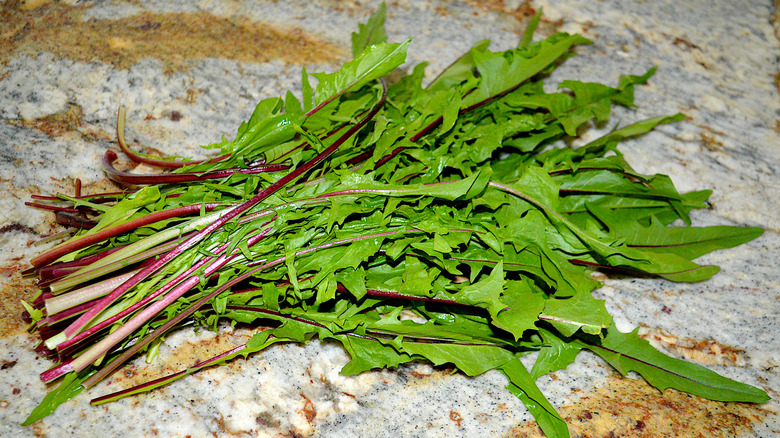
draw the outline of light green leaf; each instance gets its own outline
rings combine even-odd
[[[574,296],[566,298],[552,298],[547,300],[541,319],[550,323],[566,337],[573,336],[579,329],[588,334],[599,335],[613,322],[605,307],[604,301],[595,299],[589,291],[578,291]]]
[[[43,399],[40,404],[35,407],[21,425],[27,426],[36,422],[54,412],[59,405],[76,396],[85,388],[81,384],[89,375],[79,375],[75,373],[70,373],[65,376],[56,389],[49,392]]]
[[[543,345],[531,371],[531,374],[535,380],[544,375],[567,368],[569,364],[573,363],[578,353],[582,350],[582,346],[580,342],[574,342],[570,339],[561,337],[555,333],[539,327],[538,332],[542,339]]]
[[[386,42],[387,38],[385,30],[385,23],[386,7],[384,1],[374,14],[368,20],[366,24],[359,24],[357,33],[353,32],[351,37],[352,47],[352,54],[355,58],[367,48],[373,45]]]
[[[493,268],[487,277],[463,288],[459,293],[456,299],[460,303],[477,306],[487,309],[493,318],[497,316],[499,312],[506,307],[500,300],[504,289],[505,281],[504,276],[503,263],[499,262]]]
[[[588,40],[579,35],[571,35],[559,34],[552,38],[532,45],[527,49],[495,53],[487,51],[472,51],[471,55],[481,78],[479,85],[479,91],[470,94],[464,98],[461,104],[461,108],[468,108],[491,96],[496,96],[511,90],[548,67],[567,53],[573,45],[590,43]]]
[[[327,74],[323,73],[313,74],[319,81],[315,95],[315,104],[319,105],[349,90],[356,90],[372,81],[379,79],[405,62],[406,53],[410,40],[400,43],[381,43],[369,47],[351,61],[343,65],[341,69],[333,73]]]

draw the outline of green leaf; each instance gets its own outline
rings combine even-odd
[[[552,298],[547,300],[541,319],[550,323],[566,337],[573,336],[579,329],[588,334],[599,335],[613,322],[606,309],[604,300],[596,300],[589,291],[581,290],[571,297],[565,298]]]
[[[521,38],[521,40],[518,46],[520,48],[527,48],[530,44],[532,40],[535,31],[541,19],[543,8],[539,7],[537,11],[531,19],[525,29]]]
[[[397,289],[401,293],[420,296],[425,296],[430,295],[432,289],[432,285],[434,281],[439,274],[439,269],[429,269],[427,265],[414,257],[406,257],[405,260],[401,286]]]
[[[464,287],[459,293],[457,297],[458,302],[469,305],[478,306],[487,309],[493,318],[497,316],[499,312],[503,310],[505,306],[500,299],[503,292],[505,283],[503,267],[503,263],[499,262],[493,268],[488,276],[473,284]]]
[[[514,357],[510,351],[490,345],[463,345],[459,344],[411,342],[407,341],[403,344],[404,351],[425,358],[436,366],[450,363],[468,376],[475,376],[499,367]]]
[[[664,124],[679,122],[685,119],[684,114],[679,113],[671,116],[662,116],[646,119],[613,131],[612,132],[593,141],[575,150],[577,157],[583,158],[610,145],[623,140],[644,134],[658,126]]]
[[[581,338],[584,346],[602,357],[623,375],[630,371],[638,372],[652,385],[662,391],[669,387],[717,401],[736,401],[762,403],[769,400],[769,396],[761,389],[726,378],[702,366],[670,357],[658,351],[637,335],[638,329],[630,333],[621,333],[612,325],[600,341],[589,338]]]
[[[394,347],[378,342],[375,340],[352,336],[341,336],[342,344],[352,359],[341,369],[340,373],[344,375],[355,375],[373,369],[396,367],[401,364],[410,361],[413,357],[404,353],[399,353]]]
[[[77,396],[84,388],[81,383],[87,379],[89,373],[82,373],[81,375],[74,373],[69,373],[63,379],[57,388],[49,392],[43,399],[38,406],[33,409],[29,415],[21,425],[26,426],[35,423],[55,411],[57,407],[68,400]]]
[[[700,266],[682,257],[669,253],[655,253],[625,246],[620,242],[612,242],[605,241],[603,236],[590,230],[583,230],[548,205],[525,192],[523,187],[516,185],[507,186],[500,184],[490,183],[494,187],[511,194],[525,201],[544,212],[547,217],[557,228],[565,240],[576,248],[576,243],[569,236],[576,236],[593,254],[584,258],[586,263],[609,266],[628,269],[655,275],[677,282],[698,282],[709,278],[719,270],[716,266]]]
[[[385,30],[385,26],[386,4],[383,2],[374,14],[368,20],[366,24],[359,24],[357,33],[353,32],[351,37],[352,47],[352,54],[355,58],[367,48],[373,45],[386,42],[387,38]]]
[[[490,168],[482,168],[466,178],[439,182],[431,184],[407,184],[403,185],[393,184],[383,184],[375,181],[366,175],[358,175],[351,173],[342,174],[341,182],[344,190],[349,190],[356,196],[363,194],[368,195],[378,195],[391,197],[422,196],[439,198],[447,200],[468,199],[482,194],[486,188],[491,174]]]
[[[132,195],[125,198],[120,201],[112,208],[101,216],[101,221],[87,232],[78,237],[86,235],[93,234],[100,230],[126,222],[140,209],[153,203],[160,199],[160,191],[158,186],[147,186]]]
[[[487,51],[472,51],[471,55],[481,78],[478,91],[470,94],[464,98],[461,104],[461,108],[468,108],[487,98],[505,93],[515,88],[525,81],[544,70],[567,53],[573,45],[591,42],[579,35],[572,35],[558,34],[553,38],[534,44],[527,49],[495,53]]]
[[[537,423],[544,433],[549,438],[569,438],[569,433],[568,426],[555,409],[541,392],[535,382],[523,364],[518,360],[512,360],[505,364],[499,369],[509,378],[510,384],[506,387],[521,400],[534,417]]]
[[[306,112],[310,111],[313,108],[314,92],[309,81],[309,77],[305,67],[305,65],[302,69],[302,86],[303,106],[303,110]]]
[[[427,89],[432,92],[443,91],[447,91],[461,83],[473,77],[473,73],[476,67],[474,60],[473,54],[485,52],[490,44],[490,40],[482,40],[476,44],[467,52],[459,58],[443,71],[428,85]]]
[[[507,285],[501,298],[501,302],[505,307],[499,311],[497,315],[493,316],[492,322],[495,326],[504,330],[514,335],[515,340],[520,340],[527,330],[536,329],[535,324],[544,308],[546,300],[541,292],[533,288],[530,280],[528,281],[513,281],[507,282]]]
[[[365,278],[365,270],[361,267],[357,269],[351,268],[340,270],[336,275],[337,281],[343,285],[356,299],[360,299],[364,297],[366,293]]]
[[[351,61],[343,65],[341,69],[333,73],[327,74],[323,73],[313,74],[319,81],[315,95],[315,104],[319,105],[349,90],[356,90],[372,81],[378,79],[387,74],[405,62],[407,49],[410,43],[410,39],[402,43],[381,43],[369,47]]]
[[[577,355],[583,348],[580,342],[574,342],[570,339],[562,337],[554,333],[543,328],[538,328],[538,332],[542,339],[543,345],[531,371],[531,374],[535,380],[544,375],[560,370],[565,369],[575,360]]]
[[[706,227],[670,226],[665,226],[654,218],[649,226],[644,226],[638,223],[626,224],[622,227],[616,227],[614,235],[623,240],[627,246],[655,252],[664,253],[673,252],[677,255],[690,260],[716,250],[737,246],[752,240],[762,235],[764,230],[757,227],[715,226]]]

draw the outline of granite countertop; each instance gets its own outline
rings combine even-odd
[[[539,436],[538,429],[498,372],[471,379],[422,364],[346,377],[337,372],[349,359],[339,346],[315,341],[306,346],[285,345],[191,376],[156,392],[90,408],[88,398],[186,366],[246,340],[251,330],[181,331],[169,337],[155,363],[138,360],[89,392],[64,404],[53,415],[27,428],[18,425],[47,392],[37,375],[51,364],[34,354],[35,338],[25,331],[19,300],[32,297],[35,283],[21,276],[30,258],[48,246],[33,243],[61,230],[47,213],[24,206],[30,194],[72,191],[77,177],[89,193],[109,187],[99,164],[104,151],[117,148],[113,134],[117,107],[128,106],[128,135],[142,151],[191,156],[201,153],[196,146],[231,136],[261,98],[299,89],[300,67],[313,71],[331,70],[347,58],[350,33],[376,9],[375,1],[181,2],[162,0],[148,2],[27,0],[5,2],[0,14],[0,280],[0,436],[312,436],[316,437],[479,436]],[[660,68],[649,84],[636,90],[637,110],[618,109],[614,119],[624,124],[646,117],[683,112],[688,118],[622,145],[626,158],[641,173],[668,173],[681,191],[713,189],[711,210],[694,212],[694,223],[762,226],[767,232],[750,243],[703,257],[700,262],[721,265],[722,271],[704,284],[677,284],[655,279],[601,278],[606,285],[597,291],[622,330],[636,328],[659,349],[765,390],[774,400],[762,405],[715,403],[673,391],[661,393],[638,379],[622,379],[601,360],[584,352],[569,368],[540,379],[539,386],[568,422],[573,436],[780,437],[780,261],[780,49],[776,2],[715,0],[647,2],[638,0],[426,1],[389,1],[387,32],[394,42],[413,35],[409,64],[430,61],[430,78],[480,39],[491,39],[496,49],[513,47],[533,12],[543,6],[542,35],[557,31],[578,32],[595,41],[555,72],[553,82],[567,78],[616,83],[619,73],[641,74],[654,64]]]

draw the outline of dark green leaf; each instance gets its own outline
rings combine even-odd
[[[630,333],[621,333],[612,325],[600,341],[583,338],[584,347],[590,349],[603,358],[622,374],[632,371],[638,372],[651,384],[662,391],[668,388],[672,388],[718,401],[738,401],[760,403],[770,400],[768,395],[760,389],[724,377],[702,366],[670,357],[658,351],[647,342],[639,337],[636,330]]]
[[[555,409],[541,392],[523,364],[518,360],[514,360],[508,362],[499,369],[509,378],[510,382],[507,388],[521,400],[535,418],[537,423],[544,433],[549,438],[569,438],[569,433],[568,426]]]

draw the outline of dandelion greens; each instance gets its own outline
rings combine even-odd
[[[301,99],[293,94],[261,101],[247,122],[241,124],[234,139],[206,146],[216,150],[216,158],[200,161],[145,156],[128,149],[124,136],[124,111],[119,112],[117,131],[120,149],[129,159],[166,169],[163,174],[135,175],[115,170],[116,152],[108,151],[102,164],[109,178],[130,188],[103,196],[39,196],[31,206],[58,210],[80,229],[74,237],[31,260],[42,291],[26,308],[41,336],[41,350],[57,362],[41,379],[61,382],[28,417],[26,424],[40,420],[63,402],[95,384],[171,331],[193,323],[215,328],[222,322],[268,325],[245,344],[169,376],[93,400],[94,405],[151,390],[202,369],[285,342],[304,343],[314,338],[339,341],[351,358],[341,373],[351,374],[418,361],[451,365],[470,377],[496,369],[508,377],[508,389],[526,405],[548,437],[569,437],[567,426],[536,385],[536,378],[567,366],[582,349],[593,351],[622,373],[634,370],[659,389],[673,388],[717,400],[763,402],[769,398],[762,390],[724,378],[701,366],[666,357],[633,333],[619,333],[603,303],[590,293],[601,285],[590,275],[595,268],[689,283],[706,280],[719,270],[692,260],[711,251],[738,245],[760,236],[759,228],[690,226],[690,211],[706,207],[707,192],[679,193],[666,175],[641,175],[626,162],[616,145],[662,125],[681,121],[682,115],[661,116],[620,127],[578,148],[559,146],[589,124],[607,122],[614,105],[633,107],[634,87],[646,83],[654,73],[621,76],[616,87],[573,80],[562,81],[559,91],[545,92],[543,85],[550,72],[587,38],[560,33],[532,43],[534,20],[515,49],[493,53],[487,41],[478,44],[425,86],[423,66],[417,66],[391,85],[382,78],[404,64],[409,42],[387,43],[383,7],[353,35],[354,59],[332,74],[303,72]],[[519,359],[534,351],[539,353],[530,371]]]

